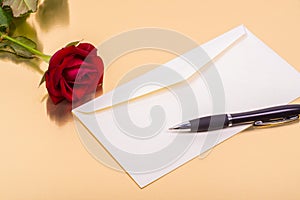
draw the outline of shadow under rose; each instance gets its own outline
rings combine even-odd
[[[72,121],[73,119],[72,112],[71,114],[72,109],[77,107],[93,99],[94,98],[101,96],[103,93],[103,88],[99,86],[97,89],[95,94],[89,95],[79,101],[71,103],[65,100],[55,105],[49,96],[48,95],[46,103],[47,115],[49,116],[50,120],[55,122],[55,124],[59,126],[63,126]]]
[[[50,120],[55,122],[57,126],[62,126],[66,124],[71,121],[72,121],[72,114],[71,112],[72,108],[72,104],[66,101],[62,101],[62,102],[56,105],[54,104],[53,103],[50,97],[48,96],[46,104],[47,112],[48,117],[49,115]]]
[[[36,19],[40,26],[40,28],[44,31],[49,31],[51,27],[52,27],[56,25],[68,25],[69,23],[69,9],[68,0],[44,0],[40,5],[36,14]]]

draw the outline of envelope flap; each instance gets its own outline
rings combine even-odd
[[[76,111],[84,113],[90,113],[104,109],[112,106],[147,94],[183,81],[190,77],[200,69],[227,49],[236,42],[243,36],[246,34],[245,27],[242,25],[206,43],[174,59],[165,64],[158,67],[128,82],[105,94],[74,109],[72,112]],[[132,95],[128,96],[128,91],[132,91],[146,82],[155,82],[156,79],[159,80],[160,85],[150,85],[144,89],[137,92]]]

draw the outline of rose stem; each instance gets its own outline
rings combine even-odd
[[[0,36],[4,39],[6,39],[23,47],[32,53],[36,55],[42,59],[46,62],[49,63],[51,56],[43,54],[43,53],[31,47],[30,47],[27,45],[11,37],[0,32]]]

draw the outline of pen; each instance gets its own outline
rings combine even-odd
[[[300,109],[300,104],[296,104],[292,105],[285,105],[273,107],[257,110],[239,113],[229,114],[222,114],[203,117],[184,122],[173,127],[168,130],[176,131],[199,132],[222,129],[228,127],[241,125],[252,124],[255,126],[272,126],[294,121],[299,119]]]

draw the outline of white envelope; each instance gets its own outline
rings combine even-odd
[[[211,114],[239,112],[288,103],[300,96],[300,74],[277,54],[242,25],[210,41],[131,81],[106,94],[95,99],[77,108],[73,109],[73,113],[133,179],[142,188],[204,152],[250,126],[247,125],[234,127],[216,131],[189,134],[175,133],[168,131],[169,127],[186,120]],[[146,81],[149,85],[143,85]]]

